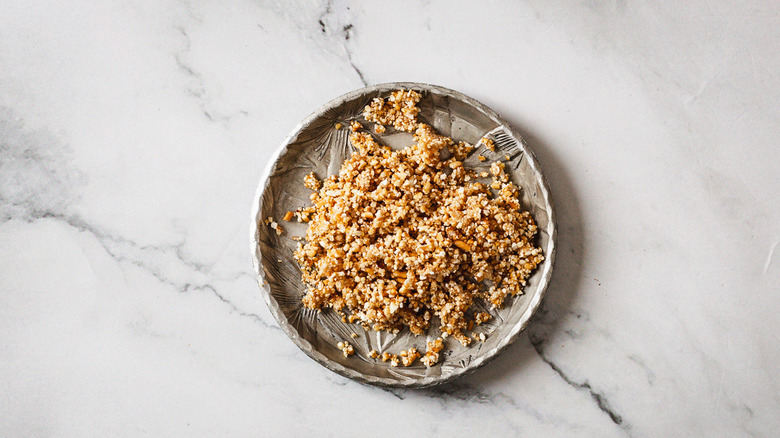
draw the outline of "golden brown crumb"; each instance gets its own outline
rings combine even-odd
[[[442,338],[438,338],[435,340],[427,343],[427,350],[424,356],[422,357],[421,362],[428,367],[435,365],[439,360],[440,352],[443,348],[443,342]]]
[[[496,176],[501,175],[504,171],[505,165],[499,162],[495,162],[491,164],[490,170],[492,175]]]
[[[483,323],[492,319],[492,315],[491,315],[487,312],[480,312],[475,314],[474,320],[477,325],[479,325]]]
[[[480,141],[485,145],[485,147],[491,151],[495,151],[495,144],[493,140],[487,137],[482,137]]]
[[[365,326],[394,333],[407,326],[415,334],[424,334],[434,317],[438,317],[443,336],[449,335],[466,345],[472,340],[462,332],[470,325],[466,314],[476,299],[482,299],[499,308],[507,296],[521,294],[527,278],[544,258],[541,249],[533,245],[537,227],[530,213],[521,210],[520,189],[510,181],[502,163],[492,163],[494,195],[484,183],[467,181],[466,177],[474,173],[463,166],[463,160],[472,147],[436,133],[431,126],[416,121],[419,93],[400,90],[386,100],[376,100],[364,110],[366,119],[414,132],[414,145],[397,151],[378,144],[369,133],[361,131],[350,133],[350,141],[357,149],[342,165],[338,174],[327,178],[312,196],[313,206],[298,212],[299,218],[309,220],[305,242],[294,252],[308,289],[303,299],[304,306],[313,309],[349,310],[351,323],[355,319]],[[319,181],[311,174],[304,179],[308,188],[319,186]],[[443,161],[439,153],[446,148],[454,155]],[[382,353],[384,362],[393,357]]]
[[[384,362],[390,361],[391,366],[396,367],[400,364],[399,356],[395,354],[391,354],[387,352],[383,352],[381,356],[381,360]]]
[[[401,355],[401,360],[403,367],[407,367],[413,364],[421,355],[416,348],[412,347],[407,351],[402,351],[400,355]]]
[[[385,133],[386,131],[386,130],[385,126],[380,124],[376,124],[374,127],[376,133]]]
[[[353,121],[350,123],[350,127],[352,132],[356,132],[360,130],[362,128],[361,124],[357,121]]]
[[[353,346],[348,342],[346,341],[342,341],[337,343],[337,347],[341,350],[344,357],[348,357],[354,354],[355,352]]]
[[[292,220],[294,216],[294,212],[292,211],[287,211],[287,212],[283,218],[284,221],[288,221]]]
[[[322,185],[321,181],[317,179],[313,172],[311,172],[305,177],[304,178],[304,186],[312,190],[318,190],[320,189]]]
[[[479,155],[478,157],[479,161],[483,161],[482,162],[486,161],[487,158],[485,156]]]
[[[443,348],[443,340],[440,338],[428,343],[428,350],[424,355],[413,346],[407,350],[403,350],[396,354],[385,352],[380,355],[377,351],[372,349],[368,354],[370,358],[379,358],[385,362],[390,361],[391,366],[403,365],[405,367],[411,366],[416,360],[422,357],[422,362],[430,364],[426,366],[431,366],[437,362],[439,357],[439,353]]]
[[[334,127],[335,127],[336,130],[339,130],[344,126],[340,123],[336,123]]]

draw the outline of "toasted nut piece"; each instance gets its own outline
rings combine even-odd
[[[454,243],[457,247],[465,251],[469,252],[471,251],[471,247],[466,243],[460,240],[456,240]]]

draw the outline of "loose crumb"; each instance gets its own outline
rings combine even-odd
[[[281,235],[284,231],[282,227],[271,217],[268,217],[265,222],[267,224],[275,231],[277,235]]]
[[[477,325],[479,325],[492,319],[492,315],[490,313],[486,312],[480,312],[475,314],[474,320]]]
[[[438,338],[435,340],[427,343],[427,350],[424,356],[422,357],[421,362],[428,367],[430,367],[438,363],[440,357],[440,353],[443,348],[443,342],[442,338]]]
[[[344,357],[348,357],[354,354],[355,352],[353,346],[347,341],[342,341],[337,343],[337,347],[341,350]]]
[[[494,152],[495,150],[495,144],[493,140],[487,137],[482,137],[480,141],[484,144],[487,149]]]
[[[413,364],[421,355],[416,348],[412,347],[407,351],[402,351],[400,355],[401,355],[401,361],[403,366],[407,367]]]
[[[416,106],[421,98],[421,94],[413,90],[398,90],[391,93],[387,99],[376,97],[369,105],[365,107],[363,115],[367,121],[374,122],[380,125],[392,125],[397,129],[409,132],[414,132],[417,128],[417,116],[420,109]]]
[[[505,166],[503,163],[497,162],[495,162],[491,164],[490,169],[491,174],[495,176],[499,176],[499,175],[503,174]]]
[[[380,124],[376,124],[374,127],[375,132],[378,133],[385,133],[386,131],[386,130],[385,126]]]
[[[362,127],[362,126],[359,122],[355,121],[353,121],[350,123],[350,127],[352,132],[356,132],[360,130]]]
[[[344,126],[340,123],[336,123],[334,126],[336,130],[339,130]]]
[[[291,221],[294,217],[294,212],[292,211],[287,211],[287,212],[283,218],[284,221]]]

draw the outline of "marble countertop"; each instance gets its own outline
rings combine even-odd
[[[426,436],[775,436],[780,428],[780,226],[780,104],[780,3],[772,1],[602,2],[387,2],[210,0],[106,2],[5,1],[0,10],[0,436],[350,436],[371,431],[389,435],[405,428]],[[249,246],[251,201],[262,170],[287,133],[311,111],[338,95],[363,86],[394,81],[426,82],[456,89],[487,104],[512,123],[530,143],[550,183],[559,219],[559,253],[549,293],[527,331],[504,353],[477,372],[445,386],[421,390],[386,390],[358,384],[332,373],[308,358],[281,332],[262,299],[252,269]]]

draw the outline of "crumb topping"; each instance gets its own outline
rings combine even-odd
[[[445,336],[451,336],[467,346],[472,338],[463,332],[492,318],[488,312],[478,313],[470,320],[466,313],[478,298],[484,300],[496,308],[501,307],[507,296],[521,294],[527,279],[544,258],[543,251],[534,244],[537,227],[530,213],[521,209],[521,189],[510,181],[502,162],[491,163],[490,171],[479,174],[463,166],[463,161],[475,147],[439,134],[430,126],[417,121],[420,94],[412,90],[397,90],[386,99],[376,98],[365,108],[364,118],[378,126],[391,125],[396,129],[413,133],[413,145],[397,151],[380,144],[355,121],[349,139],[356,150],[342,165],[338,174],[321,181],[312,173],[305,177],[304,184],[313,191],[311,207],[297,210],[298,221],[309,222],[304,242],[299,243],[294,255],[301,268],[308,289],[302,301],[305,307],[313,309],[331,308],[341,312],[349,311],[349,321],[395,333],[406,327],[416,335],[425,334],[434,318],[438,317],[442,337],[430,342],[424,355],[413,348],[398,355],[373,351],[369,355],[392,364],[408,366],[419,358],[427,367],[437,363]],[[472,179],[492,176],[492,183],[486,185]],[[493,141],[484,137],[481,142],[494,151]],[[342,342],[342,352],[353,347],[347,342]],[[484,342],[485,334],[476,337]]]

